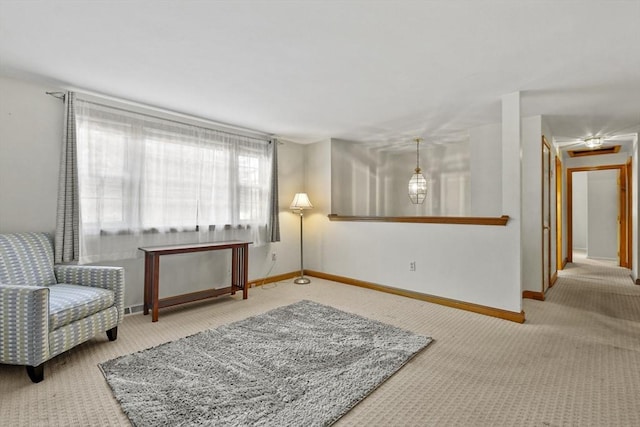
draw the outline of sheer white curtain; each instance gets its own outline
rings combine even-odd
[[[272,155],[268,140],[241,136],[128,111],[78,99],[76,105],[81,224],[80,243],[80,263],[137,257],[139,246],[188,242],[239,239],[251,241],[257,246],[268,242],[269,209],[271,193]]]

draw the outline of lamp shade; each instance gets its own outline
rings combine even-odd
[[[296,193],[292,202],[289,209],[296,210],[310,209],[314,207],[313,206],[310,201],[306,193]]]
[[[427,182],[423,175],[420,173],[420,169],[416,168],[415,172],[410,179],[408,186],[408,194],[410,199],[413,204],[422,204],[426,198],[427,190]]]
[[[423,175],[422,175],[419,163],[420,159],[419,150],[419,145],[422,139],[420,138],[416,138],[416,164],[415,173],[411,177],[409,181],[408,188],[408,195],[411,203],[416,204],[422,204],[426,198],[427,190],[427,182]]]

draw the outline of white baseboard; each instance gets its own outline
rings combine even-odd
[[[585,257],[588,259],[605,261],[609,261],[618,262],[618,258],[614,258],[598,257],[590,256]]]

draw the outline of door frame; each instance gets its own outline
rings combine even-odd
[[[542,278],[541,289],[543,293],[552,286],[551,279],[552,275],[551,268],[551,260],[552,256],[551,249],[551,161],[552,155],[551,146],[543,134],[541,149],[541,240]],[[546,200],[547,208],[545,213],[545,180],[546,180]],[[546,213],[549,223],[545,227],[545,215]],[[545,245],[545,230],[547,232],[548,238]],[[545,159],[545,147],[548,153],[548,158]],[[545,162],[548,176],[549,177],[545,177]],[[547,270],[547,277],[545,277],[545,263]],[[547,255],[545,260],[545,247],[546,245]],[[545,280],[549,287],[545,288]]]
[[[563,182],[562,163],[560,157],[556,155],[555,160],[556,182],[556,257],[556,271],[563,270],[565,266],[565,263],[563,257],[563,238],[562,240],[563,204],[562,190]]]
[[[627,202],[627,235],[628,251],[627,249],[628,263],[627,268],[632,269],[633,259],[633,213],[632,215],[633,208],[633,204],[632,200],[633,196],[632,163],[632,157],[629,157],[626,166]]]
[[[627,207],[629,204],[627,198],[627,167],[625,163],[624,169],[620,171],[617,181],[618,185],[618,251],[619,265],[622,267],[629,268],[629,257],[628,259],[629,246],[627,242],[628,238],[628,228]]]
[[[629,246],[629,242],[627,238],[628,233],[622,233],[623,229],[629,231],[630,227],[630,223],[627,219],[628,206],[632,204],[630,198],[631,192],[626,191],[626,185],[621,192],[622,182],[627,182],[627,164],[614,164],[610,165],[606,165],[586,167],[567,168],[567,174],[566,178],[567,184],[567,262],[573,262],[573,220],[572,216],[573,212],[572,199],[573,192],[572,185],[572,174],[575,172],[582,172],[606,170],[619,170],[618,190],[619,194],[624,193],[625,197],[620,199],[625,201],[622,209],[619,202],[618,210],[619,222],[618,228],[619,233],[618,246],[619,263],[622,267],[628,265]],[[624,265],[622,255],[625,254]],[[626,245],[622,251],[622,244]]]

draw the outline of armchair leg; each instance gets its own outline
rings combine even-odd
[[[26,366],[27,373],[29,377],[33,383],[38,383],[44,380],[44,363],[41,364],[35,367],[31,366]]]
[[[115,341],[117,338],[117,326],[107,331],[106,331],[109,341]]]

